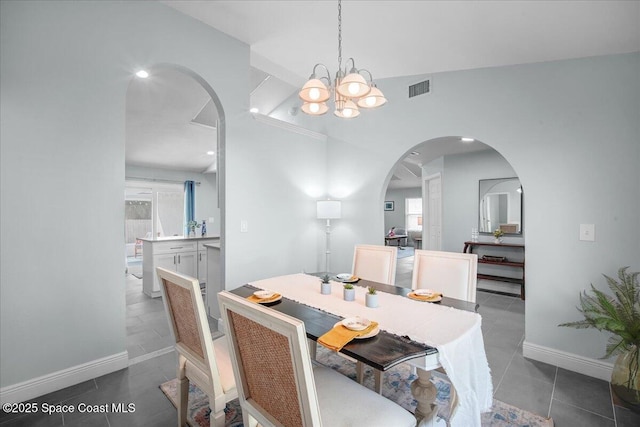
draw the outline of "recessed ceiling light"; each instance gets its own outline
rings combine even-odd
[[[420,155],[420,153],[416,151],[412,151],[410,154],[414,156],[416,156]]]
[[[207,151],[207,153],[205,154],[213,156],[215,153],[214,151]]]
[[[136,72],[136,76],[140,78],[147,78],[149,77],[149,73],[145,70],[140,70]]]
[[[249,111],[252,113],[258,113],[259,111],[260,110],[256,107],[251,107]]]
[[[463,137],[461,139],[462,142],[473,142],[474,140],[473,138]]]

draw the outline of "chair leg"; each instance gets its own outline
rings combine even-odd
[[[316,360],[317,352],[317,342],[313,340],[309,339],[308,338],[309,350],[311,360]]]
[[[374,370],[374,389],[378,394],[382,394],[382,378],[383,372],[379,370],[375,369]]]
[[[224,427],[225,425],[225,414],[224,409],[218,412],[214,412],[214,408],[210,407],[211,411],[210,415],[210,426],[213,427]],[[212,423],[211,421],[212,419],[213,421]]]
[[[187,423],[188,394],[189,388],[189,380],[186,376],[186,360],[183,355],[178,355],[177,377],[178,381],[178,402],[177,406],[178,416],[178,427],[184,427]]]

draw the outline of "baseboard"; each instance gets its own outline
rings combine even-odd
[[[121,369],[127,368],[128,364],[128,352],[124,351],[99,359],[49,374],[16,384],[4,387],[0,389],[0,403],[18,403],[74,385]]]
[[[531,343],[525,340],[523,343],[523,353],[524,357],[556,366],[592,377],[604,380],[608,382],[610,381],[613,367],[612,363],[606,362],[598,359],[594,359]]]

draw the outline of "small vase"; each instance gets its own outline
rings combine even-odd
[[[355,299],[355,289],[344,289],[343,292],[343,296],[345,301],[354,301]]]
[[[331,283],[327,282],[327,283],[322,282],[324,283],[321,283],[321,294],[326,295],[327,295],[331,294],[332,290]]]
[[[611,379],[611,387],[615,395],[623,401],[632,411],[640,413],[640,377],[639,360],[640,352],[635,346],[629,350],[619,355],[613,367]]]
[[[502,243],[502,238],[495,238],[494,241],[495,244],[499,244]]]
[[[366,295],[365,302],[367,307],[372,308],[377,308],[378,306],[378,295],[376,294],[371,294],[367,293]]]

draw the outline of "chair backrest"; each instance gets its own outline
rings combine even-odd
[[[168,315],[171,332],[174,339],[177,352],[191,362],[212,379],[214,393],[218,396],[223,394],[216,358],[206,313],[198,279],[159,267],[156,270],[162,293],[165,309]]]
[[[223,318],[227,328],[227,335],[242,411],[246,411],[262,425],[320,426],[321,421],[310,356],[303,322],[297,319],[248,301],[236,295],[224,291],[217,294]]]
[[[397,247],[373,245],[355,245],[352,274],[364,279],[390,285],[394,285],[396,272],[397,258]]]
[[[442,293],[446,296],[471,302],[476,302],[477,272],[477,255],[473,254],[423,250],[416,250],[414,256],[414,266],[412,280],[412,289],[428,288]]]

